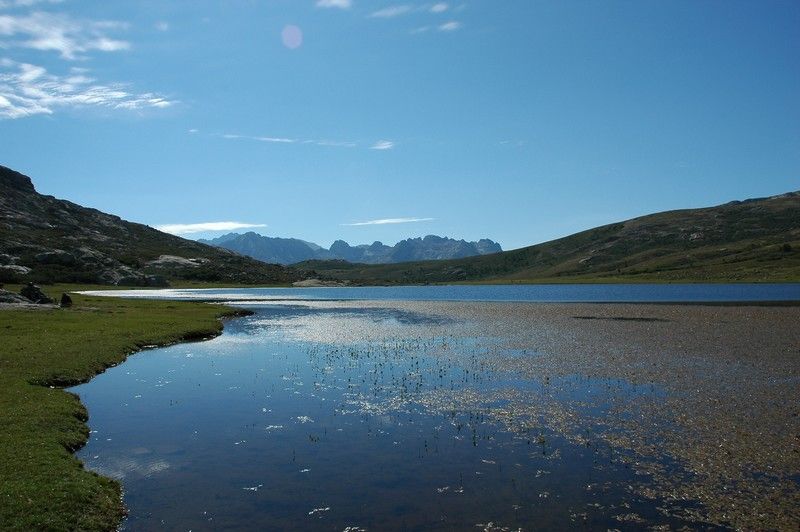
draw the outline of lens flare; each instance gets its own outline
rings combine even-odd
[[[281,38],[284,46],[290,49],[295,49],[301,46],[303,41],[303,35],[301,29],[294,25],[286,25],[281,32]]]

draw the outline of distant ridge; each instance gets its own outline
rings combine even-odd
[[[489,239],[482,239],[476,242],[470,242],[432,235],[421,238],[410,238],[389,246],[377,241],[371,244],[352,246],[342,240],[336,240],[328,250],[316,244],[293,238],[266,237],[253,232],[248,232],[243,234],[231,233],[209,240],[199,240],[200,242],[225,248],[269,263],[292,264],[309,260],[343,260],[355,263],[380,264],[397,263],[422,260],[438,260],[460,258],[502,252],[501,246]]]
[[[800,282],[800,191],[770,197],[735,201],[714,207],[661,212],[599,227],[545,243],[495,254],[454,260],[417,262],[387,265],[346,264],[341,262],[311,261],[297,265],[317,275],[363,283],[508,282],[623,282],[656,281],[661,282],[746,281]]]
[[[287,284],[303,278],[298,272],[278,265],[271,265],[225,250],[166,234],[144,225],[125,221],[118,217],[49,196],[37,193],[30,178],[4,166],[0,166],[0,282],[71,282],[142,286],[165,286],[171,279],[225,283]]]

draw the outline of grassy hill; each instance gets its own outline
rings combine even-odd
[[[737,201],[714,207],[662,212],[600,227],[534,246],[488,255],[454,260],[382,265],[351,264],[340,261],[310,261],[295,265],[312,275],[363,283],[517,282],[626,282],[649,281],[665,282],[742,281],[800,281],[800,192],[792,192],[774,197]]]
[[[289,283],[303,277],[296,270],[261,262],[232,252],[163,233],[145,225],[129,222],[115,216],[36,192],[30,178],[0,165],[0,282],[66,282],[123,285],[163,285],[169,281],[197,281],[218,283],[271,284]]]

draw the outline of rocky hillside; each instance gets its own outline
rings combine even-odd
[[[225,250],[166,234],[144,225],[125,221],[118,217],[38,193],[29,177],[0,165],[0,282],[71,282],[142,286],[167,284],[169,280],[272,284],[292,282],[302,278],[296,271],[277,265],[271,265]]]
[[[662,212],[596,228],[542,244],[491,255],[444,261],[411,262],[398,265],[355,265],[334,261],[310,261],[297,266],[334,278],[366,283],[485,282],[580,281],[800,281],[800,191],[771,197],[732,202],[714,207]]]
[[[342,240],[337,240],[328,250],[312,243],[292,238],[267,237],[251,232],[243,234],[231,233],[212,240],[201,240],[201,242],[221,247],[267,262],[285,264],[292,264],[309,260],[342,260],[354,263],[377,264],[385,264],[424,260],[439,260],[459,258],[502,252],[500,245],[488,239],[482,239],[476,242],[470,242],[432,235],[421,238],[410,238],[391,246],[378,242],[353,246]]]

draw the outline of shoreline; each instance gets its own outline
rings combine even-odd
[[[58,529],[108,530],[117,528],[125,517],[121,483],[87,470],[74,453],[87,444],[89,436],[89,414],[77,395],[65,388],[87,382],[109,368],[123,363],[130,356],[146,349],[210,339],[222,333],[225,320],[249,314],[248,310],[190,302],[137,301],[118,298],[92,298],[71,292],[75,300],[72,309],[49,308],[32,310],[23,308],[0,310],[0,330],[5,330],[8,351],[0,359],[0,421],[6,430],[0,433],[0,490],[0,528],[7,530]]]

